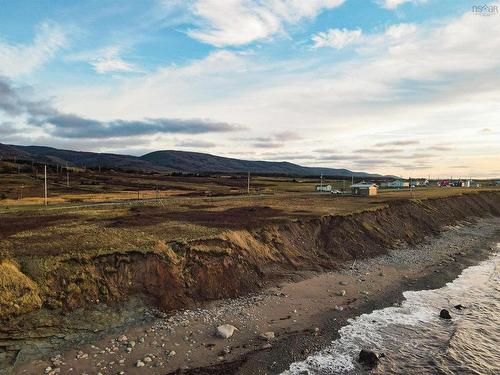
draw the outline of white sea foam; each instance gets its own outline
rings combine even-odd
[[[405,300],[400,307],[391,307],[364,314],[347,322],[350,323],[339,330],[340,337],[323,350],[310,356],[304,361],[294,363],[283,374],[287,375],[302,374],[356,374],[365,372],[356,360],[360,350],[366,348],[387,355],[373,373],[408,373],[431,374],[438,368],[444,373],[464,372],[468,370],[488,374],[498,370],[488,365],[495,358],[500,360],[500,349],[496,338],[499,325],[498,309],[500,305],[499,272],[500,258],[497,254],[491,259],[464,270],[458,278],[444,287],[436,290],[408,291],[404,293]],[[472,343],[470,339],[478,335],[478,330],[490,330],[494,336],[484,338],[482,346],[476,342]],[[438,315],[441,308],[448,308],[454,317],[452,321],[441,320]],[[453,309],[453,305],[460,304],[467,305],[467,309],[460,311]],[[466,355],[454,355],[458,349],[467,351]]]

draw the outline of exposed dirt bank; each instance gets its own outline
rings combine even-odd
[[[131,252],[99,256],[86,260],[69,259],[50,273],[38,271],[44,267],[44,258],[26,263],[16,258],[2,261],[2,277],[0,281],[0,368],[18,362],[26,361],[59,347],[72,347],[77,341],[90,339],[96,333],[104,333],[108,327],[114,327],[143,315],[141,308],[123,308],[125,303],[138,297],[147,305],[166,311],[199,306],[202,302],[244,295],[281,280],[299,275],[305,271],[320,271],[336,269],[342,263],[383,254],[402,243],[417,243],[427,236],[439,233],[444,227],[473,216],[500,216],[500,193],[481,193],[420,201],[391,201],[385,208],[343,216],[332,216],[271,224],[256,230],[230,230],[216,237],[188,242],[159,243],[155,253]],[[14,288],[20,280],[24,286]]]
[[[157,317],[154,321],[93,341],[93,345],[80,345],[49,359],[37,360],[17,368],[16,374],[39,374],[49,366],[63,373],[112,374],[140,374],[163,375],[167,373],[198,374],[276,374],[287,368],[291,361],[302,359],[328,343],[347,319],[401,301],[403,290],[436,288],[453,279],[463,269],[488,256],[496,242],[500,241],[499,218],[492,217],[449,227],[440,235],[429,237],[417,245],[402,246],[383,255],[358,261],[353,267],[351,262],[343,263],[338,271],[323,273],[298,282],[288,282],[247,297],[211,302],[204,309],[185,310],[174,314]],[[215,328],[221,324],[231,324],[239,328],[231,338],[225,339],[214,336]],[[453,305],[462,301],[445,300],[435,313],[446,307],[455,314]],[[268,339],[259,337],[267,332]]]

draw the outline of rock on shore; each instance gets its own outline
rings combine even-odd
[[[359,354],[359,358],[358,359],[360,363],[369,368],[374,368],[378,365],[379,361],[377,354],[373,352],[368,350],[362,349]]]
[[[439,314],[440,318],[445,319],[447,320],[452,319],[452,318],[448,310],[444,309],[442,309]]]
[[[217,327],[217,333],[216,331],[217,336],[225,339],[230,338],[234,333],[237,328],[229,324],[224,324]]]

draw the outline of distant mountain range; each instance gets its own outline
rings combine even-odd
[[[41,163],[75,166],[93,168],[100,167],[114,169],[150,172],[171,172],[202,173],[206,172],[241,173],[281,174],[303,176],[322,174],[326,176],[349,176],[366,177],[379,175],[362,172],[354,172],[347,169],[342,169],[315,167],[306,167],[287,162],[253,161],[230,158],[195,152],[169,150],[152,152],[139,157],[126,155],[65,150],[41,146],[28,146],[6,145],[0,143],[0,155],[1,159],[33,161]]]

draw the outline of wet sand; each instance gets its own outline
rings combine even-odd
[[[307,355],[323,347],[335,337],[337,331],[349,318],[400,302],[403,291],[436,288],[455,278],[461,270],[487,257],[494,241],[500,241],[499,218],[487,218],[450,227],[440,235],[413,246],[403,245],[383,256],[341,265],[338,271],[321,274],[300,274],[302,280],[286,282],[257,294],[238,299],[214,302],[201,309],[184,311],[170,316],[154,311],[156,317],[151,324],[130,329],[119,335],[108,336],[90,345],[85,345],[49,358],[18,366],[14,374],[100,374],[165,374],[174,373],[197,374],[274,374],[285,370],[291,362],[305,359]],[[223,339],[215,336],[216,327],[221,324],[231,324],[238,329],[231,338]],[[264,339],[259,336],[266,332],[273,332],[274,339]]]

